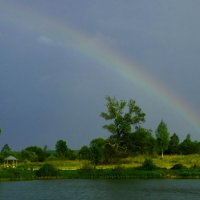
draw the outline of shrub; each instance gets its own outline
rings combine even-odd
[[[181,164],[176,164],[170,169],[175,170],[185,169],[186,167]]]
[[[54,177],[58,175],[58,170],[53,166],[49,164],[44,164],[40,169],[36,171],[36,176],[39,177]]]
[[[143,163],[141,168],[147,170],[151,170],[159,168],[153,163],[152,159],[145,159],[145,161]]]
[[[95,167],[92,163],[88,162],[84,162],[82,166],[81,165],[81,170],[91,170],[95,168]]]

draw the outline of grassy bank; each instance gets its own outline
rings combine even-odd
[[[51,174],[50,169],[46,168],[39,176],[37,171],[44,166],[44,163],[19,163],[17,167],[13,169],[11,168],[3,168],[3,166],[0,167],[0,180],[26,180],[45,179],[64,178],[97,179],[119,179],[142,178],[200,178],[200,155],[190,155],[186,156],[178,155],[173,156],[165,156],[163,159],[158,156],[156,157],[150,157],[156,167],[152,169],[141,168],[146,158],[145,156],[139,156],[131,157],[119,160],[116,164],[103,165],[99,165],[94,168],[88,161],[81,161],[77,160],[73,161],[63,161],[58,160],[54,161],[48,161],[47,164],[51,166],[55,169]],[[170,169],[177,164],[178,168]]]
[[[200,168],[194,169],[184,169],[176,170],[160,169],[148,170],[132,168],[118,168],[114,169],[102,169],[80,170],[82,169],[76,170],[59,170],[57,174],[56,175],[48,176],[42,176],[38,177],[35,172],[36,171],[23,171],[15,169],[5,170],[0,170],[0,180],[3,181],[26,180],[49,179],[147,179],[151,178],[158,179],[164,178],[162,179],[167,179],[171,178],[176,179],[184,178],[184,179],[188,178],[192,178],[199,179],[200,177]]]

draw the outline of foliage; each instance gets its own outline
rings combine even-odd
[[[4,169],[0,169],[0,180],[30,180],[34,179],[34,176],[33,171],[29,170],[22,170],[18,168],[8,168]]]
[[[136,133],[133,133],[130,142],[131,140],[131,144],[130,151],[135,154],[145,154],[152,155],[155,150],[155,139],[153,138],[151,130],[146,129],[142,128],[138,128],[135,132]]]
[[[131,99],[127,102],[123,100],[119,101],[115,99],[115,97],[113,97],[113,98],[108,96],[106,99],[107,112],[103,112],[99,115],[106,120],[112,122],[108,124],[103,126],[103,127],[111,133],[110,140],[110,144],[117,150],[124,150],[126,151],[128,147],[128,143],[130,138],[131,133],[141,125],[141,123],[145,121],[145,113],[142,112],[141,108],[137,105],[135,101]]]
[[[85,162],[84,162],[80,169],[83,170],[90,170],[94,169],[94,165],[91,164],[91,162],[87,161]]]
[[[24,149],[24,151],[23,149],[20,153],[20,160],[22,161],[26,161],[37,162],[37,155],[35,153]]]
[[[0,154],[0,163],[2,164],[4,161],[4,156]]]
[[[108,164],[113,163],[117,162],[116,161],[116,159],[120,158],[122,156],[120,150],[119,152],[119,148],[118,151],[112,144],[109,139],[105,141],[104,152],[104,163]]]
[[[186,167],[181,164],[176,164],[170,169],[175,170],[185,169]]]
[[[80,148],[82,149],[79,150],[79,159],[86,160],[90,160],[91,158],[91,151],[89,147],[88,146],[84,146]]]
[[[58,170],[53,166],[49,164],[45,164],[37,171],[36,172],[36,176],[39,177],[53,177],[58,175]]]
[[[165,121],[161,121],[156,130],[156,136],[157,144],[163,158],[164,151],[168,149],[169,141],[169,136],[168,129],[166,123],[163,122]]]
[[[60,141],[57,141],[56,146],[56,154],[58,158],[63,159],[67,158],[68,154],[68,149],[66,141],[62,140],[58,140]]]
[[[172,154],[178,154],[179,152],[179,137],[174,133],[170,138],[169,142],[169,146],[168,147],[167,153]]]
[[[96,165],[102,163],[104,160],[105,140],[102,138],[98,138],[93,140],[90,142],[91,160],[94,165]]]
[[[43,149],[39,147],[35,146],[31,146],[29,147],[28,147],[20,152],[20,156],[21,160],[27,160],[33,162],[42,162],[46,159],[46,155]]]
[[[145,159],[146,157],[141,155],[139,156],[134,156],[123,159],[119,159],[119,163],[115,164],[103,164],[95,166],[91,163],[93,162],[76,160],[75,161],[65,160],[48,161],[49,165],[56,167],[58,174],[50,176],[37,176],[41,179],[52,178],[104,178],[108,179],[141,178],[166,178],[175,177],[179,178],[183,177],[192,178],[200,178],[200,154],[194,155],[165,155],[164,160],[157,156],[152,157],[148,157],[152,162],[146,162]],[[43,163],[29,163],[31,162],[23,163],[19,162],[18,167],[14,169],[12,168],[0,168],[0,179],[15,180],[34,179],[37,171],[45,164]],[[171,170],[171,168],[177,164],[178,163],[185,167],[183,169]],[[150,171],[153,162],[153,166],[158,166],[158,167]]]
[[[75,160],[77,157],[78,156],[76,151],[69,149],[68,148],[67,157],[69,160]]]
[[[11,149],[8,144],[5,144],[2,149],[1,152],[1,153],[4,158],[9,156],[13,154],[12,150]]]
[[[189,133],[184,140],[180,145],[180,152],[183,154],[188,155],[186,154],[191,154],[200,153],[200,143],[196,141],[192,142],[194,141],[191,141],[191,137]]]
[[[145,160],[142,165],[141,169],[149,170],[153,170],[159,168],[154,164],[152,159],[145,159]]]

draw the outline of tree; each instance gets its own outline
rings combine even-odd
[[[200,143],[196,141],[193,142],[191,139],[191,137],[189,133],[180,145],[180,152],[183,154],[188,155],[186,154],[191,154],[200,153]]]
[[[114,98],[107,96],[106,99],[107,112],[103,112],[99,115],[106,120],[111,121],[109,124],[102,126],[111,133],[111,135],[109,139],[111,144],[115,149],[120,150],[124,150],[126,151],[128,147],[127,143],[129,142],[130,136],[134,128],[134,130],[140,127],[141,123],[145,121],[145,113],[142,112],[141,108],[137,105],[135,101],[131,99],[127,102],[123,100],[119,101]]]
[[[46,154],[42,148],[37,146],[31,146],[29,147],[28,147],[23,151],[20,153],[24,156],[23,159],[25,158],[31,161],[39,162],[43,162],[45,160],[46,156]]]
[[[132,136],[131,143],[131,149],[132,153],[139,154],[152,154],[154,151],[155,144],[155,140],[152,135],[152,131],[147,129],[142,128],[138,128]]]
[[[33,162],[37,162],[38,161],[38,157],[35,152],[33,152],[25,149],[21,151],[20,154],[20,160]]]
[[[105,140],[102,138],[98,138],[93,140],[90,142],[91,160],[95,166],[96,165],[102,163],[104,160]]]
[[[66,143],[67,142],[63,140],[59,140],[58,142],[57,140],[56,147],[56,153],[59,158],[63,159],[67,158],[68,154],[68,148]]]
[[[178,154],[179,152],[179,138],[176,134],[175,132],[170,138],[169,142],[168,151],[166,151],[170,154]]]
[[[12,154],[12,151],[8,144],[5,144],[2,149],[1,151],[1,155],[2,154],[4,158]]]
[[[164,151],[167,150],[169,143],[169,136],[168,129],[166,123],[165,123],[162,121],[161,121],[156,130],[156,138],[158,147],[161,153],[163,159],[163,157]]]
[[[91,151],[89,147],[88,146],[84,146],[80,148],[82,149],[79,150],[79,158],[85,160],[90,160],[91,158]]]

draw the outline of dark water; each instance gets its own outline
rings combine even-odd
[[[63,200],[67,199],[74,200],[112,200],[127,200],[131,199],[138,200],[146,200],[144,199],[153,200],[184,200],[188,199],[191,200],[200,199],[200,180],[56,180],[52,181],[36,181],[14,182],[0,182],[0,200]]]

